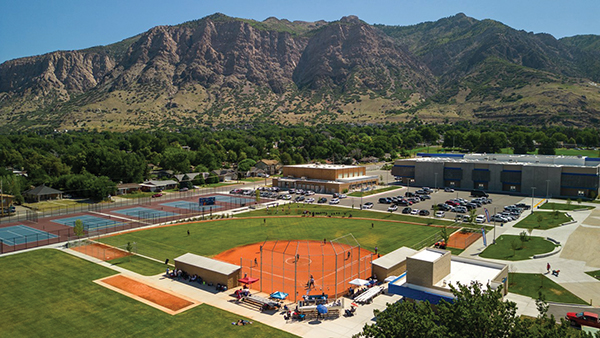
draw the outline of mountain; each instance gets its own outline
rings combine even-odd
[[[557,39],[548,34],[535,34],[513,29],[497,21],[473,19],[463,14],[410,26],[369,25],[352,15],[333,22],[304,22],[269,18],[261,22],[218,14],[173,26],[157,26],[141,34],[114,44],[75,51],[62,51],[7,61],[0,65],[0,130],[19,130],[43,128],[119,130],[262,122],[283,123],[378,123],[419,119],[432,122],[479,121],[486,120],[535,124],[587,125],[598,121],[600,109],[600,57],[600,37],[591,35]]]

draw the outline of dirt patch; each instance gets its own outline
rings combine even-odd
[[[562,258],[581,261],[585,261],[587,266],[594,267],[600,267],[600,228],[583,227],[579,226],[569,237],[565,243],[563,243],[563,247],[560,256]]]
[[[477,233],[473,232],[468,232],[464,233],[459,230],[451,235],[448,241],[447,246],[452,248],[461,249],[465,249],[476,241],[483,236],[478,231]]]
[[[73,250],[87,255],[92,257],[106,261],[124,257],[132,255],[126,251],[122,250],[106,245],[99,243],[90,243],[88,244],[71,248]]]
[[[112,289],[116,288],[120,292],[129,296],[133,295],[133,298],[140,298],[146,301],[145,303],[152,303],[148,305],[156,305],[171,311],[165,311],[174,314],[195,304],[191,301],[190,301],[150,286],[146,284],[124,276],[122,275],[117,275],[100,280],[99,282],[113,287]]]

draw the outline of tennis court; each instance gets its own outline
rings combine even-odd
[[[176,208],[192,210],[197,211],[206,211],[215,210],[221,208],[221,206],[219,205],[213,205],[199,206],[199,204],[194,202],[184,201],[173,201],[175,202],[171,202],[160,204],[163,206],[173,207]]]
[[[23,225],[9,226],[11,227],[0,228],[0,239],[2,243],[10,246],[34,242],[41,240],[45,240],[58,237],[58,236],[49,233],[41,230],[36,229]]]
[[[153,219],[173,216],[177,216],[178,214],[170,212],[163,211],[140,207],[136,207],[132,208],[110,211],[113,213],[134,217],[140,219]]]
[[[102,229],[110,227],[114,227],[123,224],[123,223],[116,220],[108,219],[103,218],[89,215],[81,215],[79,216],[59,219],[51,220],[53,222],[72,227],[74,227],[77,220],[81,220],[86,231]]]

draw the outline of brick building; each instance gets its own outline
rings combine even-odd
[[[319,193],[341,193],[347,191],[354,191],[377,185],[379,180],[378,176],[368,176],[364,167],[357,166],[335,165],[324,164],[314,163],[316,164],[288,165],[283,167],[283,174],[281,178],[273,178],[273,185],[285,190],[293,188],[297,189],[312,190]]]

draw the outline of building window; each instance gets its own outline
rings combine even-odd
[[[348,173],[344,173],[344,178],[348,178]]]
[[[581,190],[578,190],[578,191],[577,195],[580,196],[585,196],[585,191]]]
[[[510,191],[513,192],[517,191],[516,190],[516,186],[512,185],[510,187]]]
[[[455,186],[455,182],[454,181],[450,181],[449,184],[452,188],[453,187]]]
[[[478,183],[477,185],[478,189],[484,189],[484,187],[485,187],[483,183]]]
[[[342,179],[342,174],[338,174],[338,179]]]

